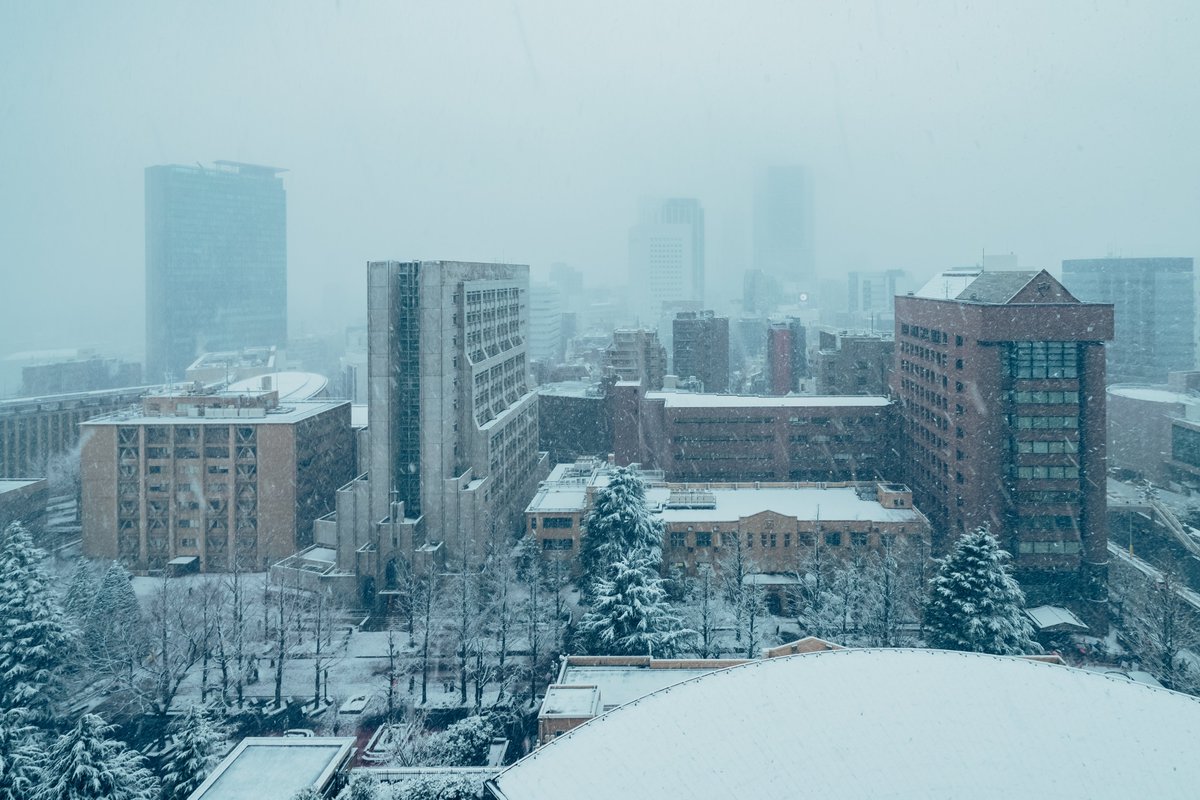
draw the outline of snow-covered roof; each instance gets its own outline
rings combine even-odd
[[[586,685],[593,686],[598,690],[599,701],[604,709],[615,708],[675,684],[714,672],[712,667],[682,668],[651,668],[647,666],[609,666],[581,665],[567,663],[560,676],[559,683],[563,685],[580,686]]]
[[[1068,609],[1056,606],[1043,605],[1030,609],[1026,609],[1025,613],[1039,630],[1082,631],[1088,630],[1088,626]]]
[[[666,507],[673,493],[680,491],[679,485],[649,486],[646,493],[647,504],[665,523],[732,523],[767,511],[802,520],[847,521],[868,521],[886,523],[919,522],[924,518],[918,509],[884,507],[872,496],[862,497],[854,487],[824,488],[818,486],[754,488],[750,486],[735,488],[721,488],[717,485],[703,485],[703,493],[712,500],[711,507],[695,507],[675,508]],[[548,481],[539,490],[526,509],[527,513],[563,512],[568,513],[584,511],[587,504],[587,484],[583,482],[566,482],[558,484]],[[594,486],[603,486],[604,482],[597,480]]]
[[[208,416],[192,416],[145,414],[142,410],[135,409],[127,412],[116,412],[81,422],[81,426],[124,425],[227,425],[293,424],[349,403],[342,401],[290,401],[256,416],[223,416],[213,412]],[[258,412],[262,409],[244,409],[248,412]],[[215,409],[222,412],[227,409]]]
[[[10,492],[17,491],[36,484],[45,483],[45,479],[29,479],[27,480],[0,480],[0,494],[4,494]]]
[[[927,283],[913,294],[917,297],[927,299],[949,300],[957,298],[981,273],[982,269],[974,269],[952,270],[945,271],[931,278]]]
[[[598,715],[601,711],[600,701],[601,697],[598,687],[591,685],[586,686],[572,685],[550,685],[547,690],[538,717],[555,717],[580,718]]]
[[[647,392],[645,398],[649,400],[664,400],[666,408],[771,408],[812,407],[879,407],[888,406],[891,402],[887,397],[874,396],[811,395],[805,396],[759,396],[691,393],[685,392]]]
[[[706,490],[715,499],[715,508],[665,508],[660,512],[664,522],[733,522],[767,511],[804,520],[902,522],[919,521],[923,515],[915,508],[890,508],[882,506],[873,496],[864,500],[854,488],[746,488],[711,488]],[[669,490],[651,488],[647,493],[647,500],[652,504],[661,495],[669,494]]]
[[[575,381],[567,381],[543,384],[537,387],[538,395],[583,398],[597,398],[602,399],[604,395],[602,386],[598,381],[586,380],[579,380]]]
[[[312,787],[323,793],[349,757],[355,741],[354,737],[321,737],[301,738],[254,737],[244,739],[213,771],[205,781],[189,796],[189,800],[262,800],[267,797],[285,800],[304,788]]]
[[[1164,387],[1135,385],[1129,384],[1110,385],[1107,389],[1109,395],[1146,402],[1178,404],[1183,405],[1200,405],[1200,397],[1183,393]]]
[[[267,390],[273,390],[278,392],[279,401],[309,400],[321,394],[328,387],[328,378],[316,373],[295,371],[280,371],[233,382],[226,387],[223,393],[253,392]]]
[[[565,796],[580,800],[651,797],[661,800],[726,797],[772,797],[802,789],[805,795],[843,798],[918,797],[1120,797],[1191,798],[1200,784],[1200,764],[1193,747],[1200,733],[1200,699],[1081,670],[1022,659],[942,651],[846,649],[757,661],[705,675],[654,693],[583,724],[500,773],[491,785],[496,796],[508,800]]]

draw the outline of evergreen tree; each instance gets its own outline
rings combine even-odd
[[[33,546],[29,533],[18,523],[13,523],[6,530],[0,554],[0,711],[26,709],[36,718],[47,715],[57,687],[57,680],[73,646],[72,630],[64,623],[64,616],[41,564],[42,552]]]
[[[39,769],[41,751],[36,742],[36,729],[27,724],[24,713],[19,711],[0,712],[0,800],[25,800],[31,796],[41,777]]]
[[[293,794],[290,800],[322,800],[321,796],[313,787],[306,787],[299,790]]]
[[[101,579],[85,621],[83,634],[85,647],[95,666],[101,673],[130,680],[142,649],[144,634],[139,605],[128,571],[117,562],[113,562]]]
[[[938,572],[931,581],[925,614],[926,638],[931,647],[1006,655],[1017,655],[1041,651],[1033,638],[1033,631],[1023,612],[1025,597],[1019,586],[1011,575],[1007,562],[1010,557],[984,526],[960,536],[952,552],[938,562]]]
[[[185,800],[204,780],[212,769],[220,760],[224,746],[223,731],[211,722],[201,708],[193,704],[179,723],[175,748],[164,765],[163,776],[163,800]]]
[[[661,580],[644,551],[619,558],[610,568],[607,576],[596,581],[594,606],[581,620],[579,634],[588,653],[602,655],[651,655],[661,657],[674,655],[693,632],[682,628],[680,621],[667,602]]]
[[[141,756],[121,743],[107,738],[112,729],[98,715],[84,714],[74,728],[59,737],[45,756],[44,779],[31,796],[31,800],[154,800],[160,788],[152,773],[144,766]]]
[[[608,485],[598,490],[591,510],[585,520],[585,534],[582,539],[580,551],[584,588],[589,589],[592,581],[618,560],[635,552],[642,552],[656,568],[660,564],[663,533],[663,523],[651,514],[646,505],[646,487],[639,475],[631,468],[621,467],[611,471]]]
[[[86,558],[79,558],[62,601],[63,610],[72,616],[81,623],[85,620],[95,596],[98,586],[91,563]]]

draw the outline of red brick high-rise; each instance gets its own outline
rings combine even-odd
[[[934,549],[944,551],[961,532],[985,523],[1013,556],[1018,575],[1032,602],[1082,602],[1082,610],[1098,621],[1103,620],[1107,563],[1104,341],[1113,338],[1113,307],[1108,304],[1081,303],[1045,271],[992,272],[961,270],[939,274],[917,293],[896,298],[895,368],[891,379],[902,417],[900,436],[904,477],[933,526]]]

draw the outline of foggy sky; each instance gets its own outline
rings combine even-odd
[[[141,358],[144,308],[143,170],[147,165],[228,159],[286,167],[291,334],[331,331],[364,316],[365,261],[383,258],[452,258],[528,262],[536,276],[557,260],[578,266],[593,280],[626,275],[627,233],[643,195],[698,196],[707,211],[709,299],[736,292],[750,256],[750,201],[755,170],[768,163],[804,163],[815,173],[817,266],[825,273],[900,267],[920,273],[977,262],[980,252],[1018,252],[1022,266],[1058,267],[1060,259],[1106,255],[1197,255],[1200,251],[1200,61],[1194,3],[605,2],[75,2],[0,0],[0,350],[94,345]]]

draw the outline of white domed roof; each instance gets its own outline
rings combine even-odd
[[[490,787],[497,796],[511,800],[551,797],[685,799],[789,796],[793,793],[828,798],[1195,797],[1200,790],[1200,759],[1194,754],[1200,731],[1200,700],[1097,673],[1029,660],[945,651],[848,649],[758,661],[705,675],[653,693],[584,724],[500,773]]]

